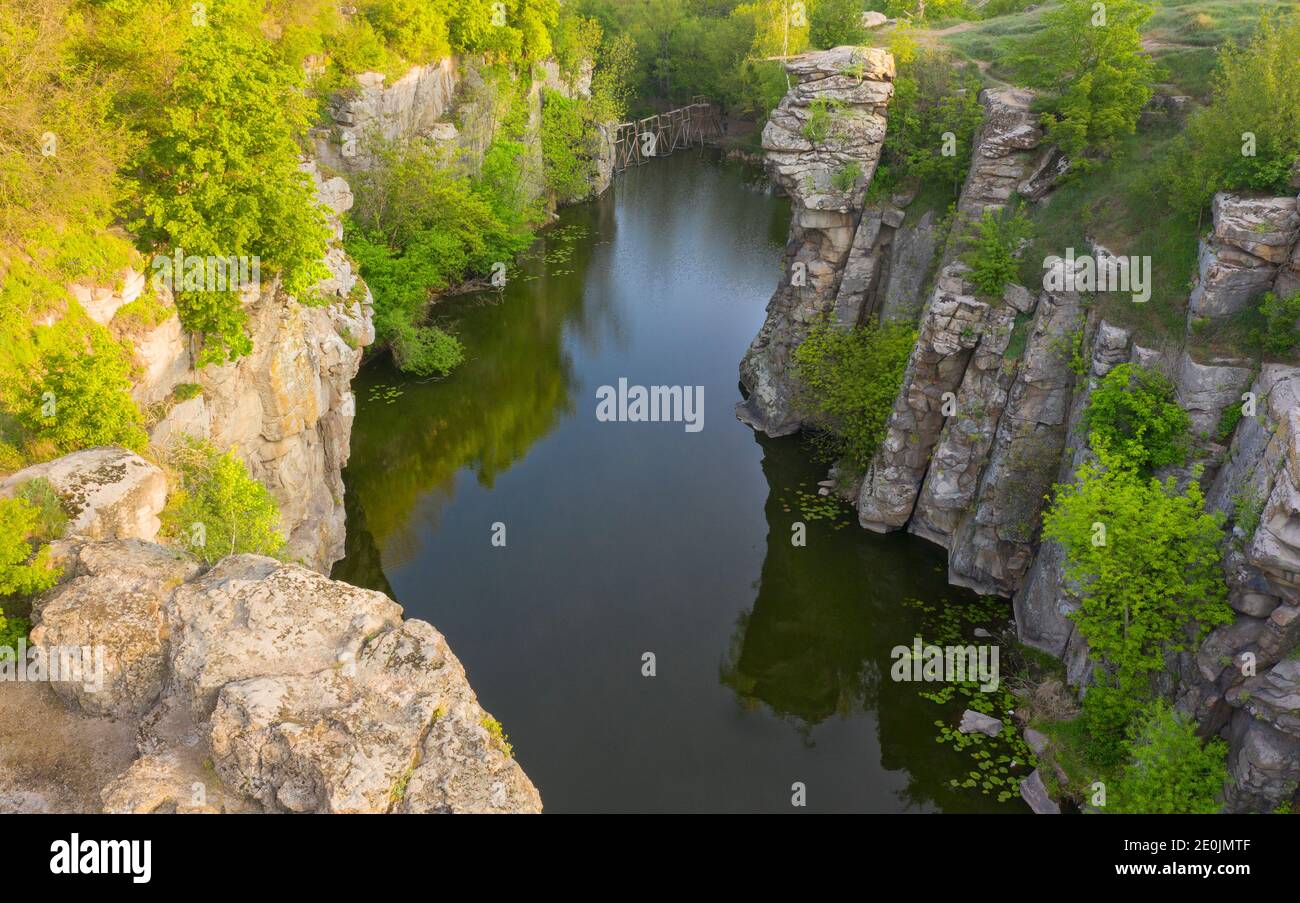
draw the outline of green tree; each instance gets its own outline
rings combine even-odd
[[[125,349],[97,324],[70,319],[49,328],[27,398],[17,406],[17,420],[30,437],[51,442],[58,451],[67,452],[96,445],[118,445],[138,451],[148,445],[142,415],[130,394],[133,385],[131,363]]]
[[[1129,364],[1121,364],[1108,373],[1090,395],[1083,422],[1095,442],[1099,442],[1134,469],[1150,472],[1165,466],[1184,463],[1187,455],[1190,424],[1188,413],[1177,403],[1174,384],[1160,372]]]
[[[799,405],[826,430],[831,441],[826,451],[830,456],[846,458],[851,465],[865,471],[881,441],[916,337],[916,330],[906,323],[868,324],[845,330],[825,319],[815,324],[793,354],[795,370],[800,386]]]
[[[972,236],[962,258],[971,268],[971,279],[983,295],[999,297],[1007,285],[1013,281],[1019,271],[1019,261],[1023,247],[1032,236],[1032,225],[1026,216],[1017,209],[1005,208],[998,210],[986,210],[980,220],[968,223]]]
[[[1195,734],[1195,724],[1181,716],[1162,700],[1157,700],[1139,716],[1132,740],[1126,744],[1128,761],[1108,798],[1107,811],[1119,813],[1186,814],[1214,814],[1222,809],[1219,799],[1228,776],[1226,764],[1227,746],[1220,738],[1203,743]]]
[[[1264,323],[1263,328],[1256,330],[1254,339],[1266,354],[1277,357],[1285,357],[1300,347],[1300,291],[1286,298],[1269,291],[1260,299],[1259,310],[1263,317]]]
[[[1166,668],[1166,656],[1193,646],[1210,627],[1232,621],[1218,549],[1223,533],[1217,519],[1206,513],[1200,485],[1194,478],[1181,494],[1173,479],[1146,478],[1095,435],[1093,441],[1098,460],[1082,464],[1073,483],[1060,488],[1044,519],[1043,536],[1062,545],[1066,558],[1065,579],[1080,599],[1080,608],[1071,616],[1100,666],[1084,704],[1091,705],[1095,729],[1109,728],[1111,745],[1122,739],[1121,728],[1152,693],[1152,677]]]
[[[889,113],[889,125],[882,148],[881,163],[872,182],[872,192],[886,193],[901,184],[939,184],[949,186],[954,196],[958,193],[968,171],[974,135],[983,119],[983,108],[978,99],[980,83],[976,72],[962,69],[949,52],[917,46],[899,61]]]
[[[280,517],[277,503],[266,487],[252,478],[242,461],[232,452],[221,453],[207,441],[185,437],[169,453],[169,463],[179,478],[179,485],[172,491],[161,517],[165,536],[190,550],[210,564],[228,555],[246,553],[282,557],[285,552],[285,540],[280,528]]]
[[[309,177],[299,169],[297,137],[305,135],[313,108],[302,90],[302,71],[281,61],[270,45],[214,13],[206,27],[192,28],[181,49],[179,68],[171,85],[166,126],[139,159],[136,187],[140,195],[139,235],[145,242],[183,250],[186,255],[260,258],[263,270],[279,270],[285,292],[303,297],[327,272],[322,261],[328,236],[324,213],[315,203]],[[204,362],[237,357],[250,350],[244,315],[233,292],[204,291],[179,293],[176,304],[183,324],[205,338]]]
[[[867,32],[862,23],[863,6],[860,0],[815,0],[809,16],[809,41],[816,48],[831,48],[843,45],[860,45],[865,41]]]
[[[1032,85],[1050,93],[1044,118],[1049,138],[1071,156],[1108,152],[1119,137],[1134,133],[1141,110],[1153,94],[1155,66],[1142,47],[1141,29],[1153,13],[1152,6],[1139,0],[1108,0],[1102,5],[1089,0],[1064,0],[1042,13],[1043,30],[1029,38],[1019,59]]]
[[[1264,16],[1250,41],[1243,46],[1227,43],[1219,52],[1211,103],[1191,116],[1164,173],[1172,201],[1182,210],[1195,213],[1209,204],[1215,192],[1222,190],[1255,190],[1290,195],[1289,173],[1300,157],[1300,53],[1300,12],[1286,17]]]
[[[583,101],[566,98],[558,92],[544,91],[543,96],[541,141],[544,169],[547,186],[561,204],[585,197],[590,193],[595,166],[594,155],[596,149],[593,145],[594,124],[590,119],[590,111]]]

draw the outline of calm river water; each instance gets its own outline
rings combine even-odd
[[[912,643],[921,615],[904,600],[961,603],[974,597],[946,585],[942,550],[907,535],[878,536],[855,527],[850,509],[813,520],[806,505],[824,473],[797,438],[765,440],[734,419],[738,364],[780,274],[789,210],[752,171],[682,152],[620,175],[604,199],[567,210],[520,264],[504,292],[462,296],[438,305],[438,319],[461,336],[469,360],[446,380],[420,382],[378,361],[361,372],[348,485],[348,557],[335,568],[335,577],[388,592],[412,615],[437,625],[463,663],[483,706],[500,720],[548,811],[1025,811],[1019,800],[1000,806],[985,795],[948,786],[971,768],[968,759],[935,741],[935,720],[961,710],[921,699],[915,685],[890,681],[891,648]],[[681,423],[599,422],[597,388],[632,384],[703,386],[703,430],[688,433]],[[807,546],[791,545],[794,521],[808,523]],[[806,786],[806,807],[791,806],[794,783]],[[505,525],[505,547],[493,546],[494,523]],[[642,676],[646,652],[654,654],[656,676]]]

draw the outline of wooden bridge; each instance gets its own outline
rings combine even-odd
[[[703,146],[707,137],[721,137],[722,127],[720,109],[702,96],[695,96],[689,105],[639,120],[616,125],[611,136],[613,147],[614,173],[620,172],[631,166],[646,163],[650,158],[665,156],[677,149],[696,145]]]

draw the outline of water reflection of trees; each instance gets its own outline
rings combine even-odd
[[[972,766],[964,756],[934,742],[936,718],[955,718],[961,703],[951,712],[921,697],[917,685],[890,680],[891,650],[898,645],[909,645],[921,626],[917,609],[902,604],[908,597],[959,605],[974,595],[947,585],[942,551],[910,536],[867,534],[851,522],[840,530],[825,521],[809,521],[806,547],[791,545],[791,524],[802,519],[793,490],[814,491],[823,471],[808,462],[798,440],[755,437],[764,450],[762,466],[770,491],[764,508],[769,538],[752,609],[740,614],[720,667],[720,678],[746,710],[764,709],[783,720],[809,745],[816,726],[835,717],[868,716],[875,720],[881,771],[905,773],[907,782],[896,794],[906,808],[981,811],[1012,808],[948,786],[949,779],[961,776]],[[863,763],[864,778],[872,771]]]
[[[457,474],[468,467],[481,485],[489,486],[574,408],[575,377],[565,342],[566,330],[611,316],[602,294],[584,292],[584,279],[599,236],[613,230],[612,202],[603,202],[571,210],[560,229],[548,232],[522,262],[502,295],[487,292],[450,299],[435,309],[438,320],[454,328],[467,348],[468,360],[448,378],[430,383],[407,379],[381,361],[363,371],[355,385],[361,410],[352,435],[352,460],[346,475],[349,490],[361,501],[373,540],[398,562],[414,553],[420,535],[435,525],[439,510],[454,494]],[[390,402],[371,393],[393,384],[403,393]],[[421,517],[412,516],[418,502]]]
[[[852,552],[846,561],[841,533],[822,523],[811,523],[808,546],[796,547],[791,544],[791,524],[801,518],[797,508],[785,512],[785,500],[793,499],[793,489],[811,473],[795,443],[776,443],[758,436],[764,448],[763,469],[770,489],[764,510],[768,526],[767,550],[752,611],[741,613],[721,668],[721,681],[735,691],[742,706],[767,705],[774,713],[812,726],[834,715],[847,716],[876,708],[880,677],[872,651],[871,608],[864,600],[865,580],[854,568]]]

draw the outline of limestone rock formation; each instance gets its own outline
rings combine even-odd
[[[18,471],[0,481],[0,497],[11,497],[23,483],[40,478],[47,480],[59,496],[69,517],[65,535],[91,540],[136,539],[151,541],[156,538],[161,526],[159,515],[166,503],[167,481],[161,469],[133,452],[117,447],[99,447],[80,451]]]
[[[288,811],[293,812],[540,812],[540,796],[514,760],[498,728],[478,704],[461,665],[438,632],[426,622],[401,620],[401,608],[381,594],[332,581],[306,568],[254,555],[230,556],[202,575],[197,561],[170,548],[135,541],[62,544],[66,581],[36,600],[32,643],[98,646],[105,650],[104,681],[98,689],[60,682],[49,685],[69,704],[91,714],[109,714],[138,723],[138,758],[100,792],[106,812]]]
[[[957,392],[983,334],[991,306],[968,294],[960,294],[964,287],[959,273],[950,268],[941,280],[923,316],[916,345],[906,367],[900,391],[893,406],[881,446],[864,479],[858,498],[859,521],[863,527],[881,532],[902,528],[910,519],[934,449],[945,422],[945,395]]]
[[[1044,136],[1036,114],[1032,109],[1033,93],[1022,89],[985,89],[979,96],[984,109],[984,119],[975,137],[972,162],[958,202],[958,213],[977,220],[986,210],[1000,208],[1016,195],[1022,182],[1036,175],[1042,179],[1042,166],[1035,166],[1037,150]]]
[[[885,132],[885,111],[893,90],[894,65],[892,56],[881,49],[843,47],[798,56],[785,64],[795,83],[764,127],[763,145],[769,170],[776,184],[791,197],[792,219],[783,280],[769,303],[766,320],[741,363],[741,379],[750,397],[736,409],[739,419],[772,436],[792,434],[802,423],[794,406],[795,388],[790,370],[793,353],[814,320],[835,310],[842,323],[856,324],[860,311],[837,307],[840,279],[852,246],[874,244],[874,236],[859,236],[864,190],[876,169]],[[853,303],[860,305],[870,274],[858,273],[852,276],[861,286]]]
[[[1197,281],[1189,300],[1189,317],[1223,319],[1239,312],[1260,295],[1272,289],[1283,265],[1288,263],[1300,232],[1300,219],[1295,198],[1266,197],[1220,192],[1213,199],[1213,227],[1209,236],[1201,241]]]

